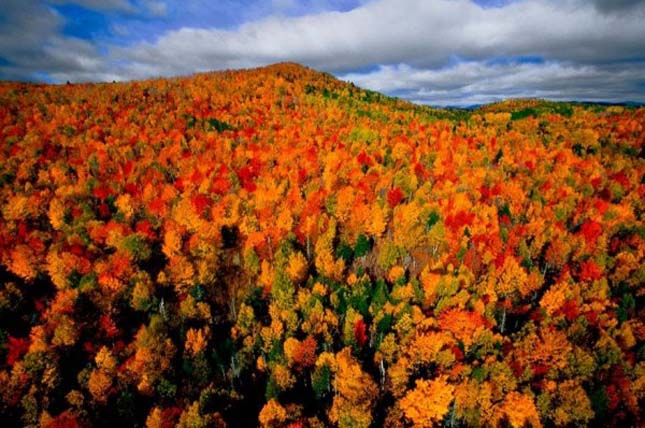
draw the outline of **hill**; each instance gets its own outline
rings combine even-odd
[[[640,426],[645,395],[644,238],[645,163],[643,159],[645,108],[512,100],[471,110],[425,108],[372,92],[296,64],[279,64],[269,67],[127,83],[63,85],[0,84],[0,410],[4,426],[53,427],[263,427],[544,426]]]

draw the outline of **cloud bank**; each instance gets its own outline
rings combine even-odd
[[[411,67],[407,65],[383,66],[370,73],[351,73],[342,77],[346,80],[351,81],[360,86],[383,92],[387,92],[418,103],[435,105],[466,106],[488,103],[510,97],[535,97],[561,101],[576,100],[607,102],[622,102],[633,99],[637,95],[634,91],[643,81],[643,70],[641,65],[611,66],[577,65],[554,62],[527,62],[515,61],[502,63],[466,62],[437,70],[426,70]]]

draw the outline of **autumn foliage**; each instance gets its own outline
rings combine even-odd
[[[295,64],[280,64],[264,68],[126,83],[49,86],[0,82],[0,413],[3,427],[299,427],[497,427],[642,426],[645,400],[645,224],[644,108],[512,100],[467,111],[420,107],[359,88]]]

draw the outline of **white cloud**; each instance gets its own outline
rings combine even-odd
[[[196,69],[214,69],[229,68],[240,64],[251,65],[287,60],[300,62],[329,71],[342,72],[372,64],[391,64],[406,63],[417,66],[436,67],[443,65],[454,55],[469,60],[478,60],[494,56],[541,56],[549,59],[588,63],[619,60],[645,55],[645,9],[640,7],[627,13],[608,15],[600,12],[591,4],[583,5],[576,1],[537,0],[516,2],[500,8],[482,8],[467,0],[382,0],[345,12],[327,12],[303,17],[272,17],[243,25],[234,30],[184,28],[164,34],[152,43],[142,43],[126,49],[114,50],[116,56],[157,69],[159,74],[183,74]]]
[[[146,9],[154,16],[166,16],[168,9],[167,4],[161,1],[146,1],[144,4]]]
[[[320,12],[297,16],[276,15],[249,21],[234,29],[185,27],[160,34],[150,42],[133,41],[131,45],[109,46],[108,53],[100,54],[95,44],[59,35],[64,18],[34,0],[4,0],[7,19],[0,27],[0,53],[11,65],[0,65],[0,76],[10,78],[30,76],[35,72],[47,73],[58,81],[113,80],[167,76],[217,69],[250,67],[281,61],[294,61],[350,78],[358,84],[418,101],[436,104],[471,104],[506,96],[542,96],[551,98],[611,100],[645,98],[645,11],[645,0],[617,0],[611,7],[607,0],[534,0],[502,1],[494,7],[482,7],[469,0],[380,0],[369,2],[354,0],[310,0],[312,9]],[[173,20],[169,10],[182,6],[155,0],[106,0],[54,0],[60,2],[82,3],[88,7],[123,8],[133,4],[152,13],[166,14],[165,19]],[[273,0],[273,10],[293,8],[292,0]],[[524,64],[511,61],[523,57],[543,57],[544,63]],[[375,72],[346,74],[380,64]],[[346,12],[329,10],[338,6]],[[27,33],[21,28],[34,28]]]
[[[110,26],[110,31],[114,34],[118,36],[126,36],[130,34],[131,34],[129,29],[128,26],[122,24],[114,23]]]

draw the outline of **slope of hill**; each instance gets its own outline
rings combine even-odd
[[[295,64],[278,64],[266,68],[126,83],[52,86],[0,83],[0,412],[4,426],[75,427],[297,427],[639,426],[645,397],[644,240],[645,161],[643,155],[645,109],[515,100],[467,111],[430,109],[371,92]]]

